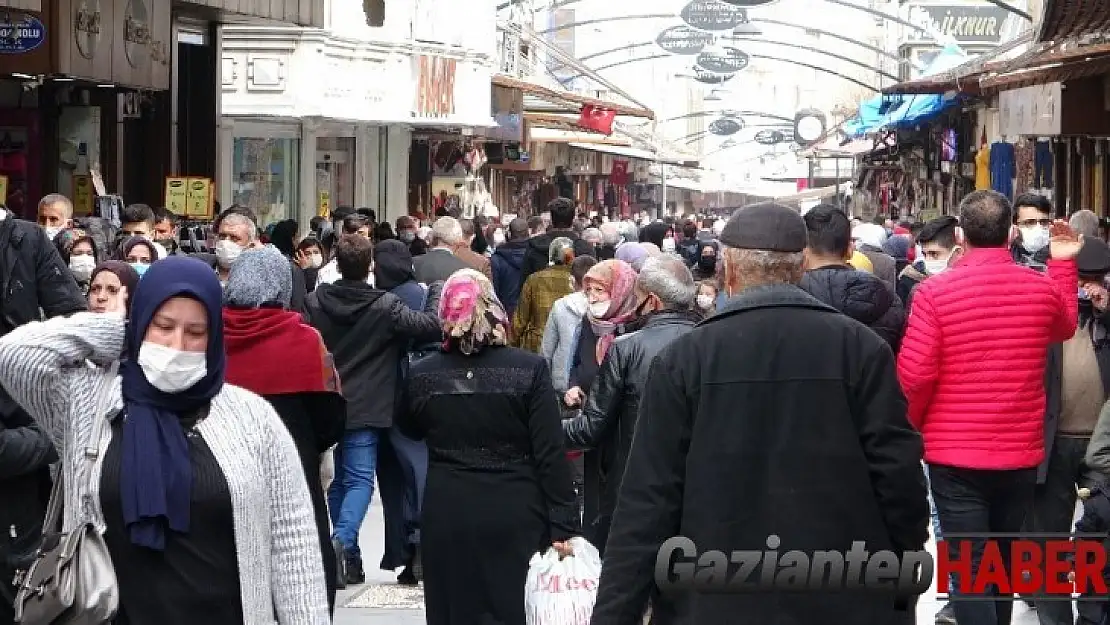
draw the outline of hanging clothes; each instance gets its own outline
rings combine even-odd
[[[1034,187],[1034,147],[1032,143],[1022,138],[1014,147],[1015,157],[1015,194],[1019,195],[1027,192]]]
[[[1034,178],[1033,187],[1040,189],[1051,189],[1054,187],[1053,180],[1054,156],[1051,141],[1037,141],[1035,148],[1034,159]]]
[[[1012,200],[1013,196],[1014,178],[1016,174],[1015,154],[1014,145],[1003,141],[991,145],[990,152],[991,187]]]
[[[975,164],[976,168],[975,179],[975,190],[987,190],[992,188],[991,181],[990,156],[990,151],[986,145],[983,145],[978,151],[975,157]]]

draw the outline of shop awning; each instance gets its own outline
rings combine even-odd
[[[535,140],[542,140],[541,133],[536,131],[544,129],[591,135],[598,137],[605,137],[607,136],[595,130],[581,126],[577,123],[577,116],[567,116],[555,114],[532,112],[525,112],[524,117],[530,129],[531,138]]]
[[[1082,45],[1074,40],[1063,44],[1054,46],[1027,57],[1016,59],[993,73],[980,79],[980,89],[986,92],[1010,90],[1028,86],[1058,82],[1099,75],[1110,72],[1110,44]]]
[[[1033,46],[1033,34],[1031,30],[991,51],[972,58],[950,69],[938,71],[932,74],[915,79],[901,82],[882,89],[883,94],[941,94],[951,91],[975,94],[979,91],[979,77],[990,70],[993,66],[1013,60],[1027,53]]]
[[[42,5],[41,0],[0,0],[0,8],[38,12],[42,12]]]
[[[839,185],[810,189],[787,195],[781,195],[774,197],[775,202],[786,204],[793,204],[813,200],[818,200],[835,197],[838,193],[849,193],[854,186],[852,182],[846,182]]]
[[[1081,37],[1110,30],[1110,3],[1105,0],[1042,0],[1043,4],[1042,18],[1038,32],[1038,41],[1058,41],[1069,38]]]
[[[526,95],[525,111],[529,110],[527,96],[532,96],[555,107],[546,107],[540,112],[549,113],[561,112],[570,113],[577,113],[584,104],[615,111],[618,116],[625,116],[652,119],[656,117],[652,110],[635,106],[630,106],[593,98],[501,74],[495,74],[492,80],[492,84],[499,86],[521,90]]]
[[[696,159],[682,157],[675,155],[658,155],[650,151],[631,147],[625,147],[602,144],[572,142],[568,144],[570,147],[580,149],[598,152],[611,155],[651,162],[657,162],[686,167],[697,167],[698,163]]]

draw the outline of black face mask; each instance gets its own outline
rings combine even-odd
[[[716,256],[700,256],[699,259],[699,267],[705,271],[711,271],[715,270],[717,263]]]

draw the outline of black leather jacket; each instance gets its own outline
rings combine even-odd
[[[586,449],[601,456],[599,481],[601,490],[600,496],[599,515],[605,517],[612,514],[632,439],[640,402],[649,367],[657,354],[676,339],[690,331],[698,321],[697,314],[687,311],[661,311],[652,314],[640,330],[617,338],[610,347],[599,372],[594,381],[582,411],[578,416],[562,421],[567,448]]]

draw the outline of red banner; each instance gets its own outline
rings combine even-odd
[[[630,161],[624,160],[615,160],[614,159],[610,176],[610,181],[613,185],[620,186],[627,185],[630,179],[629,170]]]
[[[582,127],[588,129],[607,135],[612,134],[612,127],[617,113],[613,110],[591,105],[583,105],[578,123]]]

